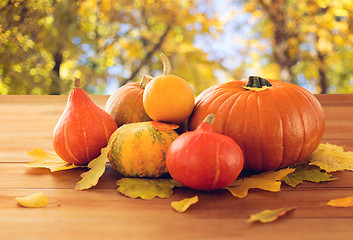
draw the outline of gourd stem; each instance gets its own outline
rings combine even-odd
[[[257,88],[270,87],[273,85],[266,79],[256,76],[250,76],[247,83],[245,87]]]
[[[76,77],[75,76],[74,84],[73,88],[76,89],[77,88],[81,88],[80,79]]]
[[[170,75],[172,71],[172,67],[170,62],[166,55],[163,53],[160,54],[160,59],[163,65],[163,75]]]
[[[215,119],[215,115],[214,114],[211,114],[207,115],[205,119],[202,121],[204,122],[212,125],[213,124]]]
[[[144,75],[141,80],[139,86],[143,89],[145,89],[146,85],[153,79],[153,77],[149,75]]]

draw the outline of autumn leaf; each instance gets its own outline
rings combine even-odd
[[[173,192],[173,188],[179,186],[175,181],[168,179],[154,179],[132,178],[123,178],[119,180],[118,179],[117,184],[119,187],[117,190],[122,194],[128,197],[132,198],[136,198],[140,197],[142,199],[148,200],[152,199],[156,197],[163,198],[168,198],[172,196]]]
[[[296,187],[296,186],[304,181],[308,181],[317,183],[335,180],[338,178],[332,178],[331,179],[332,175],[322,171],[319,167],[315,166],[301,165],[295,169],[295,171],[290,173],[280,180],[283,182],[292,187]]]
[[[262,223],[267,223],[275,221],[278,217],[282,216],[291,211],[295,209],[295,207],[290,207],[292,208],[283,208],[272,210],[265,210],[256,214],[251,215],[247,222],[251,223],[252,222],[260,221]]]
[[[36,148],[32,151],[28,151],[27,154],[33,158],[35,160],[32,162],[30,162],[26,164],[27,167],[38,168],[48,168],[52,172],[71,169],[76,168],[83,167],[87,167],[85,166],[79,166],[66,162],[59,157],[56,153],[48,151],[44,151],[40,149]]]
[[[353,171],[353,152],[348,151],[344,151],[343,147],[331,144],[325,143],[327,144],[320,144],[318,148],[313,152],[309,158],[310,165],[315,165],[328,172],[333,172],[347,170]]]
[[[82,174],[81,175],[82,179],[78,182],[77,183],[75,187],[76,190],[83,190],[88,189],[94,186],[98,183],[99,179],[104,173],[107,160],[107,155],[110,149],[114,139],[116,138],[117,134],[120,134],[119,133],[117,129],[110,137],[107,146],[101,149],[101,155],[91,161],[88,165],[89,171]]]
[[[293,168],[285,168],[287,169],[282,169],[278,171],[270,171],[266,172],[246,178],[241,179],[237,180],[227,187],[225,188],[230,191],[232,195],[236,197],[243,198],[247,196],[249,189],[254,188],[258,188],[264,190],[275,192],[280,191],[281,183],[281,179],[290,173],[296,170]]]
[[[48,200],[46,196],[43,192],[39,192],[39,193],[32,194],[28,196],[24,197],[16,197],[15,199],[21,206],[31,208],[35,208],[42,207],[48,204]]]
[[[171,205],[174,210],[181,213],[185,212],[190,206],[198,202],[198,196],[195,196],[191,198],[186,198],[182,200],[178,201],[175,201],[171,202]]]
[[[353,205],[353,196],[348,196],[350,197],[336,199],[330,200],[327,204],[328,206],[337,207],[352,207]]]

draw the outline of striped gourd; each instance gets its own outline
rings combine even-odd
[[[165,161],[166,153],[170,145],[179,135],[173,130],[178,127],[177,125],[167,124],[154,121],[147,122],[143,122],[126,124],[117,129],[118,133],[113,141],[112,146],[108,154],[108,157],[114,169],[116,170],[125,176],[132,177],[159,177],[167,172]]]

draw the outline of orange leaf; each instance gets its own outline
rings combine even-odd
[[[156,121],[152,121],[151,123],[154,128],[156,128],[156,129],[161,131],[166,130],[173,130],[179,128],[179,125],[173,124],[169,124]]]
[[[353,206],[353,196],[348,196],[350,197],[335,199],[331,200],[326,204],[333,207],[349,207]]]

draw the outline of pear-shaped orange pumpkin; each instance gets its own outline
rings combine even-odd
[[[84,165],[100,155],[100,150],[107,145],[109,139],[112,133],[117,129],[117,125],[111,116],[97,105],[80,86],[80,81],[76,78],[74,83],[74,87],[69,96],[67,105],[56,126],[53,133],[53,146],[55,151],[64,161],[78,165]]]

